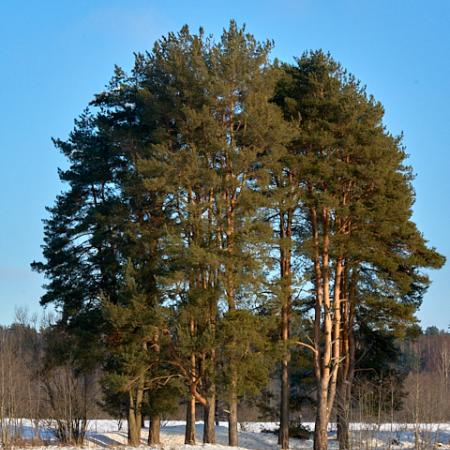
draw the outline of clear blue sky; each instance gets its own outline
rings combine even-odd
[[[406,145],[417,177],[414,183],[417,194],[414,218],[428,240],[449,258],[450,251],[450,2],[446,0],[262,0],[216,1],[174,0],[156,1],[134,0],[0,0],[0,324],[12,321],[15,306],[26,306],[37,312],[43,279],[29,270],[29,262],[39,258],[45,205],[50,205],[61,188],[56,169],[65,163],[51,144],[51,136],[65,138],[73,125],[73,120],[111,77],[114,63],[130,69],[134,52],[150,49],[156,39],[170,31],[177,31],[186,22],[194,31],[200,26],[217,35],[234,18],[260,39],[271,38],[276,42],[275,56],[290,61],[307,49],[321,48],[328,51],[367,85],[368,89],[386,107],[386,124],[393,133],[404,132]],[[420,315],[424,327],[433,324],[445,329],[450,323],[450,263],[442,271],[432,273],[433,284],[426,296]]]

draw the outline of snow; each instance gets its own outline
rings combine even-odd
[[[352,448],[357,449],[383,450],[388,449],[397,450],[415,448],[415,424],[381,424],[351,423]],[[221,422],[216,428],[217,445],[210,444],[184,445],[184,421],[168,421],[162,423],[161,436],[162,445],[154,448],[160,450],[221,450],[231,448],[226,445],[228,434],[227,423]],[[89,424],[86,441],[84,445],[85,449],[115,448],[119,447],[123,450],[132,450],[126,446],[127,436],[126,422],[121,423],[114,420],[93,420]],[[276,434],[261,432],[265,430],[273,430],[277,429],[277,424],[272,422],[249,422],[240,424],[239,440],[240,450],[278,450]],[[46,421],[41,421],[38,427],[31,421],[24,419],[16,422],[23,438],[30,441],[39,435],[42,440],[50,444],[46,446],[33,447],[37,450],[74,450],[74,447],[62,447],[58,445],[50,423]],[[450,449],[450,423],[418,424],[421,449]],[[291,439],[290,446],[292,450],[310,449],[314,446],[312,440],[305,440]],[[329,449],[334,450],[338,448],[336,437],[335,425],[331,424],[329,430]],[[202,434],[202,423],[198,422],[196,426],[197,440],[201,442]],[[142,437],[142,449],[150,450],[145,441],[148,430],[143,430]],[[311,429],[315,428],[313,423],[303,423]]]

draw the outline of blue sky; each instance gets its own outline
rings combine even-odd
[[[0,8],[0,323],[9,323],[13,318],[15,306],[28,306],[31,311],[38,311],[43,279],[29,270],[29,262],[40,258],[45,206],[50,205],[62,188],[57,176],[57,167],[65,164],[51,144],[51,136],[65,138],[73,126],[73,120],[111,77],[114,63],[130,69],[134,52],[150,49],[156,39],[170,31],[178,31],[185,22],[195,31],[202,25],[208,33],[219,34],[233,17],[259,39],[273,38],[276,44],[274,55],[288,61],[308,49],[321,48],[329,52],[367,85],[368,91],[385,105],[386,123],[392,133],[404,132],[410,162],[417,176],[414,183],[417,195],[414,218],[427,239],[445,255],[450,256],[450,7],[448,0],[293,0],[188,1],[176,0],[155,1],[133,0],[1,0]],[[450,263],[442,270],[431,274],[433,284],[426,296],[419,316],[424,326],[435,325],[445,329],[450,323]]]

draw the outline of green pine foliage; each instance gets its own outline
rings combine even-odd
[[[412,170],[405,162],[407,156],[400,137],[392,136],[383,124],[384,109],[357,80],[329,55],[320,51],[304,53],[293,66],[270,60],[273,43],[258,41],[232,20],[218,41],[201,30],[193,35],[187,26],[158,40],[150,53],[136,54],[134,66],[129,74],[117,66],[111,81],[79,118],[67,141],[55,140],[55,145],[67,159],[70,167],[59,174],[67,188],[57,198],[46,219],[42,261],[32,265],[48,279],[41,304],[54,304],[61,313],[59,326],[74,342],[68,356],[86,371],[102,368],[105,404],[110,412],[128,416],[130,445],[139,445],[141,420],[146,414],[155,421],[185,401],[191,430],[186,435],[187,443],[196,440],[192,406],[201,405],[206,415],[204,442],[214,442],[213,416],[217,397],[224,401],[230,421],[230,444],[237,445],[238,399],[258,395],[275,371],[281,372],[282,388],[280,445],[287,448],[289,428],[289,393],[296,394],[323,409],[316,429],[326,427],[336,394],[340,403],[349,406],[347,386],[351,387],[357,367],[385,375],[395,355],[394,339],[411,330],[429,280],[423,268],[439,268],[445,260],[425,240],[412,220],[413,201]],[[372,341],[379,351],[377,360],[355,357],[365,342]],[[316,449],[327,448],[322,435],[315,433]],[[313,396],[310,390],[312,376],[317,386]],[[341,432],[340,446],[347,447]]]

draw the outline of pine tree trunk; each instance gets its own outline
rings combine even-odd
[[[185,440],[185,444],[195,445],[196,441],[196,432],[195,428],[196,410],[196,403],[195,398],[192,394],[187,402],[186,413],[186,421]]]
[[[137,445],[141,444],[140,440],[143,420],[142,413],[142,407],[144,396],[144,375],[142,375],[139,381],[136,394],[136,412],[135,410],[136,417],[135,421],[136,427],[137,440],[138,444]]]
[[[228,423],[229,427],[228,432],[228,440],[229,446],[238,446],[238,433],[237,429],[238,423],[238,398],[237,393],[238,381],[237,362],[233,360],[229,361],[230,369],[229,404],[228,403],[229,410]],[[228,212],[227,210],[226,251],[232,256],[234,249],[234,209],[236,200],[235,193],[229,195],[227,192]],[[229,311],[236,311],[236,290],[232,264],[229,262],[226,269],[226,294]],[[235,345],[237,337],[233,336],[233,342]]]
[[[229,434],[229,446],[238,446],[238,409],[237,386],[237,378],[238,376],[236,366],[231,369],[232,372],[231,377],[230,387],[229,408],[229,418],[228,416],[229,428],[228,432]]]
[[[150,417],[150,421],[148,439],[148,445],[159,445],[160,443],[160,416],[157,414],[155,414]]]
[[[324,391],[322,387],[322,391],[318,393],[319,399],[316,415],[315,423],[314,438],[314,450],[327,450],[328,446],[328,436],[327,432],[328,424],[327,397],[327,391]]]
[[[203,403],[204,409],[204,418],[203,443],[209,443],[213,444],[216,442],[215,429],[216,403],[216,386],[214,376],[216,372],[216,353],[215,342],[210,355],[210,363],[212,376],[205,376],[205,383],[206,392],[205,399],[207,402]],[[209,305],[209,328],[212,337],[213,335],[215,341],[216,333],[217,299],[213,298]],[[214,287],[216,279],[210,273],[209,280],[209,286],[204,282],[205,289]]]
[[[351,387],[349,377],[349,364],[348,341],[345,335],[343,341],[345,350],[344,359],[344,363],[339,372],[337,385],[336,404],[337,426],[337,437],[339,444],[339,450],[349,450],[349,424],[351,403]]]
[[[342,364],[339,370],[337,392],[337,436],[340,450],[348,450],[350,447],[350,418],[353,382],[354,376],[355,346],[354,334],[353,330],[356,281],[356,272],[352,272],[351,278],[349,281],[349,270],[346,268],[344,275],[344,287],[345,293],[344,297],[348,300],[342,304],[342,320],[343,324],[342,335]]]
[[[289,382],[289,368],[290,354],[287,346],[289,338],[289,309],[290,299],[288,298],[285,302],[282,308],[282,330],[281,337],[286,346],[285,351],[286,352],[282,359],[281,376],[280,422],[279,439],[279,444],[283,450],[288,449],[289,447],[289,399],[290,395]]]
[[[289,448],[289,391],[288,368],[288,359],[289,358],[285,357],[282,362],[281,390],[280,422],[279,440],[279,444],[283,450]]]
[[[140,422],[141,421],[137,422],[137,418],[136,409],[137,409],[135,400],[133,397],[133,393],[131,390],[129,393],[129,400],[128,423],[128,446],[140,446]]]
[[[215,422],[216,426],[220,426],[219,413],[219,401],[216,395],[215,402]]]
[[[349,423],[348,418],[345,411],[337,411],[337,437],[339,444],[339,450],[349,450],[350,446],[349,441]]]
[[[326,450],[328,447],[327,429],[329,417],[329,401],[328,394],[332,361],[332,325],[330,294],[329,277],[329,244],[328,225],[329,217],[327,208],[323,208],[321,216],[323,233],[323,241],[321,246],[318,231],[318,220],[317,211],[312,207],[311,212],[315,252],[314,259],[314,264],[316,277],[315,286],[316,294],[315,317],[314,340],[316,352],[314,358],[315,375],[317,383],[317,406],[315,422],[314,439],[314,450]]]
[[[279,444],[283,450],[289,449],[289,371],[290,351],[288,347],[289,337],[289,330],[291,299],[291,249],[286,247],[285,239],[291,239],[292,229],[292,210],[288,210],[287,214],[283,211],[280,212],[280,229],[279,231],[282,242],[280,246],[280,272],[283,288],[281,314],[281,339],[285,346],[285,353],[282,360],[281,382],[280,417]]]
[[[190,393],[188,397],[187,407],[186,412],[186,421],[185,440],[185,444],[195,444],[196,440],[196,431],[195,427],[196,417],[196,399],[194,393],[195,389],[196,373],[196,355],[192,352],[190,359],[191,366]],[[190,323],[190,332],[192,337],[196,336],[195,335],[195,321],[191,316]]]
[[[340,376],[338,381],[337,394],[336,414],[337,416],[337,437],[339,444],[339,450],[349,450],[349,410],[350,406],[349,397],[345,383],[345,379]]]
[[[204,406],[204,420],[203,439],[203,443],[209,443],[214,444],[216,440],[215,433],[215,406],[216,400],[215,395],[207,397],[207,402]]]
[[[344,330],[343,337],[343,348],[344,352],[343,356],[344,360],[342,365],[339,369],[337,384],[336,403],[337,429],[337,437],[339,444],[339,450],[349,450],[349,424],[351,389],[348,378],[350,365],[350,360],[347,330]]]

